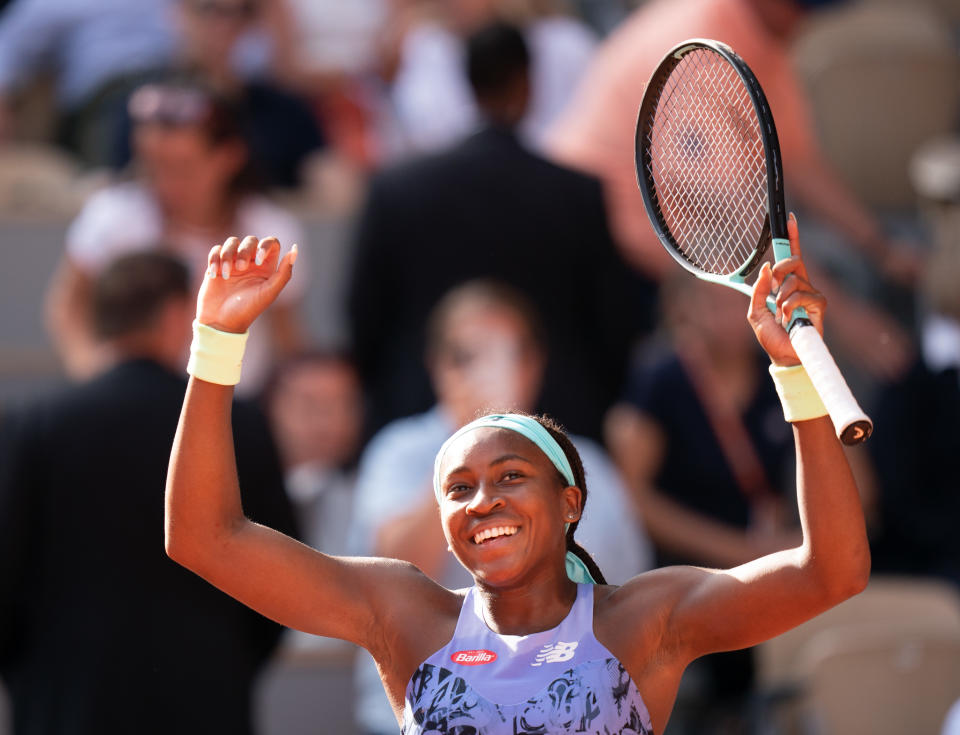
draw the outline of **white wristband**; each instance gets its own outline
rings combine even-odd
[[[248,331],[241,334],[224,332],[194,320],[193,325],[193,338],[190,357],[186,370],[189,374],[204,381],[221,385],[235,385],[240,381],[243,354],[248,335]]]
[[[819,394],[807,374],[803,365],[784,367],[771,364],[769,369],[782,405],[786,421],[791,422],[802,421],[824,416],[828,414]]]

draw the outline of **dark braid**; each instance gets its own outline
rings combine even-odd
[[[588,491],[582,461],[574,445],[561,426],[551,418],[545,415],[538,415],[532,417],[545,428],[558,443],[566,456],[572,468],[576,486],[581,490],[582,498],[580,511],[581,517],[586,504]],[[566,532],[566,549],[583,561],[594,580],[599,584],[607,584],[604,576],[591,555],[574,540],[574,535],[579,523],[579,518],[576,522],[572,522]]]

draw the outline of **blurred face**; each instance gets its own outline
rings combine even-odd
[[[257,14],[258,4],[253,0],[181,0],[180,25],[186,48],[185,53],[191,61],[210,71],[218,71],[229,68],[233,48],[242,35],[247,31]]]
[[[672,298],[673,303],[668,307],[679,329],[689,335],[696,335],[712,354],[742,353],[755,348],[755,339],[746,319],[748,304],[747,298],[734,290],[684,276],[683,286]]]
[[[333,361],[319,361],[302,364],[292,368],[281,378],[269,407],[273,428],[287,468],[310,462],[333,468],[340,466],[352,459],[358,447],[361,428],[361,400],[359,383],[353,370],[346,365]]]
[[[578,517],[581,500],[580,489],[566,486],[556,468],[534,443],[514,431],[492,428],[481,428],[466,433],[447,449],[440,466],[440,513],[445,536],[454,554],[477,581],[492,587],[521,586],[537,576],[562,572],[565,549],[564,528],[570,514]]]
[[[193,221],[204,218],[224,206],[233,180],[244,165],[246,154],[242,144],[234,142],[213,145],[199,128],[188,126],[168,126],[147,123],[138,125],[134,137],[135,154],[147,183],[158,200],[163,211],[173,218]]]
[[[448,317],[442,345],[431,366],[434,387],[440,402],[461,425],[470,420],[482,409],[529,411],[533,409],[540,390],[544,365],[543,357],[523,319],[509,308],[478,304],[464,304]]]
[[[448,6],[454,26],[463,33],[468,33],[479,28],[493,20],[498,3],[497,0],[448,0]]]

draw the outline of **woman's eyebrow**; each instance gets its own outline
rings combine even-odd
[[[513,460],[519,460],[532,465],[532,461],[518,454],[505,454],[490,463],[491,467]]]
[[[532,465],[532,461],[520,455],[511,453],[503,455],[492,461],[489,466],[492,467],[499,465],[512,460],[519,460]],[[471,472],[470,466],[462,465],[451,470],[446,473],[447,478],[463,472]]]

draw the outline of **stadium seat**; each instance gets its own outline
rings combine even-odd
[[[810,94],[815,124],[826,154],[863,201],[876,208],[896,212],[913,209],[916,199],[907,174],[911,155],[925,141],[955,129],[960,108],[960,62],[950,28],[939,11],[921,3],[884,4],[870,1],[819,13],[796,41],[793,51],[794,63]]]
[[[880,656],[877,650],[893,655],[901,648],[907,651],[914,641],[933,640],[960,643],[960,595],[955,586],[939,580],[907,577],[880,576],[873,579],[863,593],[795,628],[757,647],[757,692],[755,716],[762,732],[779,733],[792,732],[799,727],[800,718],[809,719],[808,698],[818,685],[810,679],[821,669],[813,663],[828,656],[820,651],[837,649],[831,641],[848,637],[855,638],[858,631],[869,637],[850,652],[837,651],[838,661],[861,661],[863,657]],[[823,664],[826,671],[831,672],[837,663]],[[908,728],[902,732],[923,732],[919,729]],[[874,732],[858,728],[847,732]],[[960,692],[959,685],[953,692],[953,700]]]

